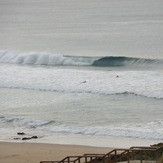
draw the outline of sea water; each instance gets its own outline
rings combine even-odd
[[[135,145],[149,145],[163,141],[163,58],[162,54],[163,50],[162,44],[163,40],[163,19],[162,1],[156,0],[131,1],[127,0],[123,1],[101,0],[74,1],[56,0],[50,1],[37,0],[39,1],[0,0],[0,50],[0,140],[7,141],[22,141],[21,139],[15,140],[15,138],[23,138],[16,132],[24,132],[26,137],[37,135],[38,140],[28,140],[31,142],[43,142],[65,144],[74,144],[98,146],[127,147]]]

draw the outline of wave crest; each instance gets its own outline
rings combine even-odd
[[[3,63],[21,64],[41,65],[56,66],[82,66],[91,65],[94,59],[95,58],[85,57],[73,57],[60,55],[56,55],[48,53],[39,53],[35,52],[24,54],[16,54],[9,51],[1,51],[0,54],[0,62]]]
[[[22,64],[40,65],[57,66],[87,66],[106,67],[117,67],[130,66],[134,66],[139,65],[137,66],[144,65],[142,66],[148,65],[152,65],[163,64],[163,61],[161,60],[151,59],[139,58],[135,58],[122,56],[118,56],[98,57],[83,57],[69,56],[59,55],[48,53],[44,52],[46,53],[40,52],[42,53],[37,52],[27,53],[26,54],[20,53],[19,54],[13,53],[9,51],[0,51],[0,62],[3,63]]]

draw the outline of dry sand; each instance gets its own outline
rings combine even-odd
[[[86,153],[95,153],[104,154],[112,150],[111,148],[101,147],[80,146],[76,145],[62,145],[54,144],[34,143],[30,143],[26,142],[20,143],[4,142],[0,142],[0,163],[39,163],[40,161],[47,160],[60,160],[69,155],[82,155]]]

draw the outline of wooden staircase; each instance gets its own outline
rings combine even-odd
[[[150,147],[132,147],[128,149],[115,149],[111,151],[106,154],[85,154],[81,156],[68,156],[63,159],[59,161],[42,161],[39,163],[163,163],[163,161],[158,160],[162,157],[163,157],[163,146],[160,147],[154,146]]]

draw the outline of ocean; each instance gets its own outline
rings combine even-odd
[[[127,0],[57,0],[0,0],[0,114],[0,141],[7,141],[22,142],[21,138],[25,137],[38,136],[38,139],[25,140],[31,142],[66,144],[73,144],[93,146],[118,147],[128,147],[136,145],[151,145],[163,141],[163,45],[162,47],[163,39],[163,1],[159,0],[139,0],[135,1]],[[23,132],[27,135],[17,135],[18,132]]]

